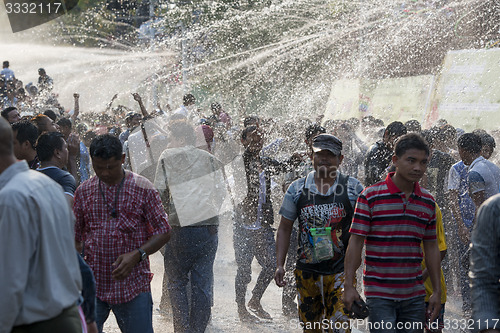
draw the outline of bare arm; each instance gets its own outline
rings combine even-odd
[[[433,321],[438,317],[441,307],[441,302],[440,269],[441,256],[436,239],[431,241],[424,241],[423,243],[425,259],[426,266],[428,270],[432,285],[433,288],[433,292],[429,299],[428,313],[430,311],[430,320]]]
[[[275,281],[278,286],[282,288],[286,284],[284,280],[285,270],[284,268],[286,256],[289,248],[291,234],[293,227],[293,221],[289,220],[282,216],[281,219],[277,234],[276,244],[277,262],[277,268],[275,274]]]
[[[343,300],[345,307],[350,310],[353,302],[361,299],[356,289],[355,276],[357,270],[361,264],[362,249],[363,249],[365,238],[364,236],[356,235],[352,234],[350,237],[344,261],[344,266],[345,278]]]
[[[72,116],[73,123],[75,123],[78,117],[80,111],[79,108],[79,97],[80,97],[78,93],[74,93],[74,112]]]
[[[143,117],[148,117],[148,113],[143,103],[142,99],[138,93],[133,93],[132,95],[134,98],[138,103],[142,113]]]

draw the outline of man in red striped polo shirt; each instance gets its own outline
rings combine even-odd
[[[435,204],[433,197],[424,189],[419,186],[418,182],[425,173],[429,156],[429,147],[420,135],[412,133],[403,136],[398,140],[392,161],[396,169],[395,173],[389,173],[385,180],[365,189],[358,199],[350,231],[351,235],[345,259],[345,276],[344,303],[349,311],[354,301],[358,301],[360,297],[355,288],[355,273],[361,262],[361,254],[364,243],[366,243],[365,269],[363,277],[366,297],[370,313],[368,326],[371,332],[422,332],[426,318],[424,298],[425,294],[420,263],[423,257],[420,245],[423,240],[426,261],[434,292],[429,301],[427,319],[433,320],[438,316],[440,309],[440,255],[436,239],[436,227]]]

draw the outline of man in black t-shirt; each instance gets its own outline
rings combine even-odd
[[[61,185],[72,207],[73,205],[73,199],[76,188],[76,183],[74,177],[68,172],[62,169],[66,166],[68,159],[68,146],[62,134],[58,132],[49,132],[41,135],[37,140],[36,149],[40,162],[40,166],[37,170],[48,176]]]
[[[36,151],[34,147],[38,136],[38,130],[35,125],[28,121],[20,121],[12,124],[12,129],[14,137],[13,143],[14,153],[17,159],[22,160],[26,160],[28,164],[30,169],[35,170],[40,166]]]

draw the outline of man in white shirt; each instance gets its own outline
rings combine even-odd
[[[74,249],[73,217],[60,186],[45,175],[29,169],[26,161],[17,162],[13,152],[13,135],[11,127],[5,120],[0,118],[0,261],[2,265],[0,272],[0,333],[19,332],[48,332],[52,333],[81,332],[82,328],[77,303],[82,285],[77,255]]]

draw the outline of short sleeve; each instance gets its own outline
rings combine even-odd
[[[438,243],[438,247],[441,252],[447,250],[447,246],[445,238],[442,215],[441,211],[437,204],[436,205],[436,234]]]
[[[304,183],[305,179],[303,178],[293,182],[288,188],[283,200],[279,213],[281,215],[285,218],[289,220],[294,221],[298,217],[297,206],[296,206],[298,201],[297,194],[300,190]]]
[[[468,181],[469,179],[469,185],[471,193],[476,193],[481,191],[485,191],[486,185],[484,179],[479,173],[475,171],[471,171],[470,173],[469,171],[469,176]]]
[[[363,236],[367,236],[370,230],[371,226],[371,209],[369,205],[368,201],[363,192],[358,198],[356,204],[352,223],[349,233]]]
[[[459,190],[460,178],[458,171],[452,166],[449,171],[448,176],[448,190]]]

